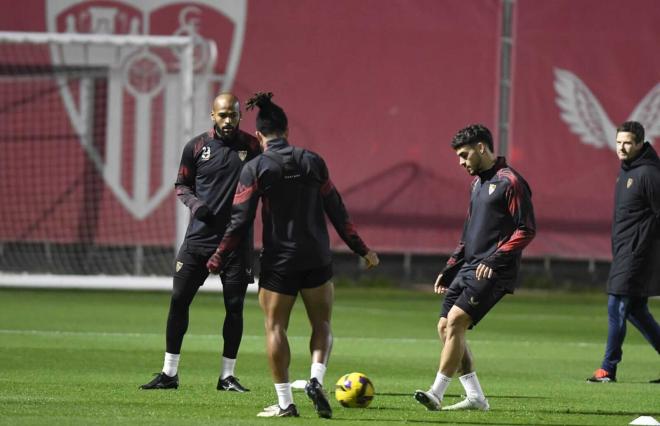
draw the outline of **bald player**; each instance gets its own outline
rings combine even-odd
[[[217,247],[231,219],[231,207],[241,170],[244,164],[259,154],[261,150],[258,139],[238,129],[241,118],[239,99],[232,94],[222,93],[214,99],[211,114],[213,128],[193,138],[184,147],[175,187],[177,196],[190,210],[191,214],[185,237],[176,257],[172,294],[166,329],[166,351],[162,371],[149,383],[142,385],[140,389],[177,389],[179,384],[178,369],[181,347],[189,323],[189,307],[200,286],[204,283],[209,274],[206,263]],[[220,275],[222,281],[225,310],[225,318],[222,332],[224,344],[221,371],[217,386],[218,390],[242,392],[249,391],[238,382],[234,374],[234,369],[243,331],[243,307],[247,286],[253,279],[251,274],[253,242],[252,232],[233,255]]]

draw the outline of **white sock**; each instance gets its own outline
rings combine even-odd
[[[478,380],[476,372],[473,372],[459,377],[468,397],[472,399],[477,399],[484,400],[485,396]]]
[[[236,359],[226,358],[227,357],[222,357],[222,368],[221,379],[224,379],[230,376],[234,376],[234,372],[236,361]]]
[[[281,409],[285,409],[291,404],[293,404],[293,399],[291,387],[290,383],[276,383],[274,384],[278,399],[278,403]]]
[[[162,371],[168,376],[172,377],[176,375],[178,371],[178,367],[180,356],[180,354],[172,354],[165,352],[164,363]]]
[[[442,401],[444,394],[452,379],[446,376],[439,372],[438,372],[435,380],[431,388],[432,392],[438,397],[438,399]]]
[[[315,362],[311,364],[311,369],[310,378],[316,378],[321,385],[323,385],[324,376],[327,368],[324,364]]]

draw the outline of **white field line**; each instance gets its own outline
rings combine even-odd
[[[19,273],[15,274],[7,273],[0,273],[0,287],[33,288],[83,289],[94,290],[109,290],[172,291],[172,276],[142,276],[74,275],[37,274]],[[221,292],[222,286],[220,278],[212,274],[206,280],[200,291]],[[255,283],[248,286],[248,292],[256,292],[258,287],[256,277]]]
[[[163,333],[142,333],[96,332],[91,331],[87,332],[48,330],[30,330],[8,329],[0,329],[0,335],[28,335],[49,337],[64,336],[72,337],[113,338],[119,337],[124,338],[163,338]],[[340,337],[334,336],[335,342],[367,342],[400,343],[406,344],[413,343],[430,343],[434,344],[439,341],[434,338],[391,338],[369,337]],[[508,340],[506,344],[515,344],[525,346],[529,346],[543,344],[556,344],[556,342],[549,342],[522,340]],[[192,338],[210,340],[218,340],[219,334],[187,334],[186,338]],[[565,342],[561,345],[567,345],[579,347],[602,346],[602,342],[595,343],[587,342]],[[503,340],[469,339],[469,343],[483,344],[487,345],[494,344],[501,344],[505,343]],[[243,339],[254,340],[264,340],[264,335],[243,335]],[[310,336],[286,336],[290,339],[297,340],[308,340]]]

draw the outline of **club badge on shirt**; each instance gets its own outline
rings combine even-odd
[[[176,262],[176,268],[175,266],[176,272],[179,272],[181,269],[183,265],[183,263],[179,261]]]
[[[496,188],[496,184],[491,184],[490,183],[489,188],[488,192],[490,196],[493,192],[494,192]]]
[[[627,188],[630,188],[632,186],[633,182],[633,178],[628,178],[626,185]]]
[[[247,156],[247,150],[239,150],[238,153],[238,155],[241,161],[245,161],[245,160]]]

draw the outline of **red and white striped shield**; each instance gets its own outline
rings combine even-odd
[[[137,219],[146,218],[172,192],[180,146],[186,142],[181,135],[181,109],[179,91],[179,60],[175,50],[132,47],[62,45],[51,47],[50,54],[54,66],[88,67],[105,70],[102,78],[86,77],[74,79],[58,76],[59,91],[68,116],[82,146],[121,204]],[[247,10],[246,0],[200,0],[190,3],[173,0],[142,0],[138,2],[65,0],[50,0],[46,2],[48,31],[93,34],[152,35],[189,35],[194,39],[194,84],[193,129],[200,131],[209,125],[208,110],[214,93],[231,90],[242,50]]]

